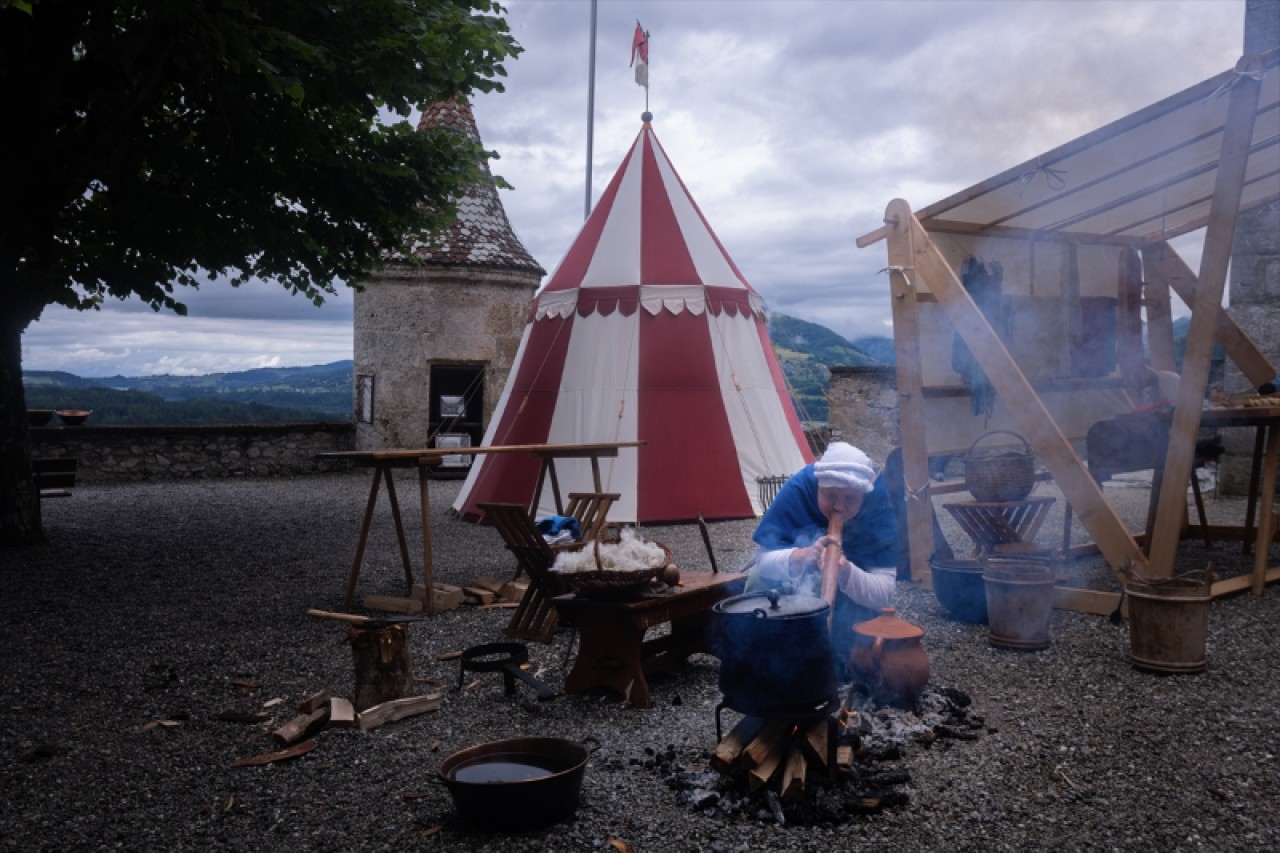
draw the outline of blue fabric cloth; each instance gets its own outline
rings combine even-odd
[[[828,522],[818,508],[818,484],[812,463],[790,478],[782,487],[757,526],[753,539],[759,546],[769,550],[808,546],[828,532]],[[865,570],[896,567],[898,546],[896,521],[885,480],[882,474],[875,481],[873,491],[867,494],[857,515],[847,520],[842,530],[843,553],[851,563]],[[879,614],[842,594],[837,596],[832,622],[832,645],[838,677],[845,682],[853,676],[849,664],[854,637],[852,627]],[[822,578],[818,569],[808,568],[797,584],[797,590],[818,596]],[[745,589],[747,593],[761,592],[773,584],[751,571]]]
[[[808,546],[827,533],[828,523],[818,508],[818,482],[811,463],[787,480],[762,518],[753,536],[755,543],[768,550]],[[875,480],[873,491],[867,494],[857,515],[847,520],[843,528],[842,537],[844,555],[853,564],[866,570],[896,566],[898,544],[896,523],[884,477],[880,476]]]
[[[567,530],[575,539],[581,539],[581,533],[578,519],[570,516],[556,516],[547,517],[538,521],[536,525],[539,532],[545,536],[554,536]]]

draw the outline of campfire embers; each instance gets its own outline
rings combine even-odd
[[[930,746],[943,739],[975,739],[983,725],[981,718],[968,714],[969,698],[957,689],[926,690],[912,710],[877,704],[866,688],[856,684],[847,687],[842,698],[819,712],[795,718],[744,716],[719,741],[704,771],[676,766],[674,753],[658,764],[685,805],[708,814],[739,815],[772,822],[805,825],[840,823],[850,818],[908,804],[910,796],[900,788],[911,781],[906,768],[884,767],[884,763],[902,758],[911,746]]]

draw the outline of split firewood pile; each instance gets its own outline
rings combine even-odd
[[[464,606],[472,606],[482,609],[513,608],[517,606],[528,587],[528,579],[504,581],[482,575],[474,579],[469,585],[462,587],[440,583],[433,587],[434,612],[438,613]],[[366,610],[417,615],[424,611],[426,602],[425,584],[414,584],[411,596],[366,595],[361,603]]]
[[[956,689],[927,690],[916,709],[880,707],[853,694],[832,714],[800,721],[744,716],[718,743],[705,770],[699,770],[671,754],[654,762],[684,803],[695,810],[745,816],[772,822],[808,825],[835,823],[907,804],[910,796],[901,788],[911,782],[908,769],[890,766],[914,747],[930,748],[939,743],[977,739],[986,724],[981,717],[969,713],[970,698]]]

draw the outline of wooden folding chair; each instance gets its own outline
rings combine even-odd
[[[607,515],[613,504],[621,498],[620,493],[573,492],[569,494],[565,514],[578,520],[582,541],[572,544],[579,548],[595,540],[606,523]]]
[[[537,528],[525,505],[502,503],[479,503],[479,507],[502,537],[507,548],[515,557],[520,569],[528,573],[529,585],[503,634],[514,639],[551,643],[558,616],[551,599],[569,590],[549,571],[554,561],[554,553]]]

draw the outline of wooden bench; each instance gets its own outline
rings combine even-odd
[[[73,457],[65,458],[32,458],[32,472],[41,499],[50,498],[71,497],[71,490],[75,485],[78,459]]]
[[[746,583],[746,574],[683,573],[680,586],[661,593],[646,593],[633,600],[619,601],[594,600],[570,593],[557,596],[551,601],[560,617],[577,625],[580,639],[578,655],[564,685],[566,693],[582,694],[594,687],[610,688],[635,708],[647,708],[652,705],[646,675],[669,668],[685,660],[690,653],[715,653],[715,627],[710,609],[722,599],[741,593]],[[666,635],[645,639],[648,628],[669,623],[671,629]]]

